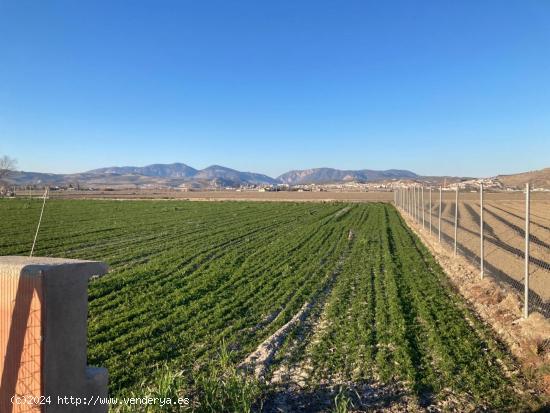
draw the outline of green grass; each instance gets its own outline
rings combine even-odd
[[[197,411],[257,411],[269,389],[237,370],[235,365],[293,316],[305,302],[319,296],[331,275],[340,268],[321,314],[327,321],[325,329],[306,335],[308,341],[298,346],[285,345],[276,362],[310,360],[314,369],[308,384],[313,388],[336,378],[340,383],[403,382],[418,401],[443,399],[450,391],[472,406],[506,411],[526,409],[537,402],[518,394],[519,379],[510,379],[502,372],[502,365],[513,367],[513,360],[494,339],[490,330],[476,319],[459,296],[452,291],[443,272],[420,241],[406,228],[394,207],[384,204],[138,201],[100,201],[54,200],[47,203],[43,224],[37,243],[36,255],[103,260],[111,266],[111,273],[90,283],[89,364],[108,367],[112,395],[144,394],[192,395]],[[40,209],[40,201],[0,200],[0,255],[28,255]],[[334,399],[334,411],[347,411],[353,404],[343,388]],[[355,234],[353,240],[347,239],[350,229]]]

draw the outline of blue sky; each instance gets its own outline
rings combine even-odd
[[[428,1],[270,1],[48,1],[0,0],[0,153],[17,158],[20,169],[53,172],[76,172],[104,166],[181,162],[200,168],[215,164],[276,175],[289,170],[324,166],[351,169],[403,168],[430,175],[490,175],[550,167],[550,2],[546,0]]]

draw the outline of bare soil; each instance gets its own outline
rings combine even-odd
[[[484,244],[485,268],[486,272],[520,292],[524,290],[525,258],[525,207],[523,199],[507,199],[503,193],[500,200],[493,193],[484,203]],[[545,194],[534,194],[531,204],[530,233],[529,287],[532,292],[531,301],[532,309],[550,317],[550,236],[550,201]],[[477,194],[461,194],[458,206],[457,251],[465,256],[473,265],[480,266],[480,204]],[[454,232],[455,202],[451,194],[446,194],[441,205],[441,238],[450,248],[454,248]],[[431,232],[437,236],[439,228],[439,197],[434,194],[430,211],[428,198],[425,199],[424,221],[420,210],[418,223],[429,232],[431,219]]]
[[[388,202],[393,200],[393,193],[388,191],[366,192],[303,192],[291,191],[269,192],[247,191],[240,192],[234,191],[196,191],[187,192],[172,190],[117,190],[113,191],[66,191],[60,192],[52,191],[49,195],[53,198],[86,199],[173,199],[181,200],[214,201],[232,200],[237,201],[305,201],[319,202],[326,201],[369,202]],[[33,196],[43,196],[37,192]],[[22,197],[27,196],[23,192]]]

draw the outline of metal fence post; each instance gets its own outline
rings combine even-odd
[[[411,202],[412,200],[411,209],[411,217],[414,221],[415,217],[415,213],[416,209],[415,210],[416,202],[416,187],[413,185],[412,189],[411,187],[412,195]]]
[[[396,194],[397,200],[397,208],[401,208],[401,188],[397,188],[397,196]]]
[[[415,208],[416,206],[416,216],[417,224],[420,224],[420,212],[419,208],[420,200],[420,189],[417,185],[416,192],[416,203]]]
[[[529,311],[528,305],[529,303],[529,242],[530,220],[530,187],[529,183],[526,184],[525,207],[526,211],[525,212],[525,265],[524,284],[525,288],[524,307],[524,317],[528,319]]]
[[[417,185],[413,186],[413,217],[415,220],[416,222],[416,190],[416,186]]]
[[[409,216],[412,216],[412,192],[410,187],[409,186],[407,193],[408,191],[408,210]]]
[[[425,228],[425,208],[424,191],[424,185],[422,185],[422,193],[421,197],[422,207],[422,224],[424,230]]]
[[[456,257],[457,249],[457,238],[458,218],[458,184],[457,184],[455,192],[455,205],[454,234],[454,254]]]
[[[407,190],[407,208],[409,216],[410,216],[411,212],[411,194],[410,187],[408,187]]]
[[[415,215],[417,223],[418,225],[419,221],[419,215],[418,211],[419,199],[419,190],[418,186],[415,186]]]
[[[420,226],[421,218],[421,206],[420,208],[421,200],[421,188],[419,185],[418,189],[417,202],[417,215],[418,223]]]
[[[414,191],[414,186],[413,186],[411,187],[410,188],[410,216],[413,220],[414,218],[414,196],[413,189]]]
[[[480,183],[480,275],[483,280],[484,274],[484,232],[483,211],[484,206],[483,203],[483,183]]]
[[[401,189],[399,188],[398,187],[395,191],[395,198],[397,201],[397,208],[401,208]]]
[[[439,206],[438,229],[438,238],[440,244],[441,242],[441,224],[442,206],[442,188],[440,185],[439,192]]]
[[[432,188],[430,185],[429,192],[429,220],[430,232],[430,236],[432,233]]]

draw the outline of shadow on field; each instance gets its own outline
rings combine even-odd
[[[524,290],[524,283],[511,277],[506,273],[485,260],[484,266],[486,274],[493,277],[498,282],[510,287],[519,293],[522,294]],[[536,311],[540,313],[545,317],[550,319],[550,304],[544,301],[542,297],[530,288],[529,293],[529,311],[532,312]],[[457,242],[457,249],[471,264],[478,265],[479,261],[479,257],[477,253],[471,250],[465,245],[460,242]],[[442,232],[441,235],[442,240],[448,245],[452,246],[455,240],[450,236]],[[489,238],[488,241],[494,241],[494,239]]]
[[[341,386],[318,385],[314,388],[295,389],[283,388],[269,394],[263,405],[262,412],[267,413],[293,412],[312,413],[339,411],[345,407],[350,411],[392,411],[396,412],[407,411],[407,407],[412,401],[411,395],[398,385],[390,386],[382,386],[363,383],[351,383]]]

